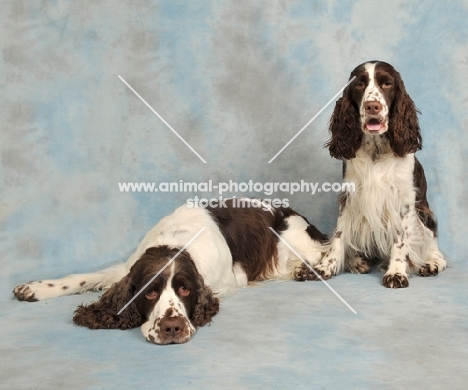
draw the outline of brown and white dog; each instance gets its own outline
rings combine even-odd
[[[98,301],[76,309],[73,320],[76,324],[94,329],[128,329],[140,326],[145,339],[157,344],[184,343],[190,339],[197,327],[209,323],[219,310],[219,298],[253,282],[270,279],[292,277],[295,268],[299,267],[302,261],[271,231],[270,227],[311,266],[316,265],[326,250],[327,237],[321,233],[303,217],[290,208],[275,208],[258,200],[245,198],[224,201],[225,207],[194,208],[185,204],[163,219],[149,231],[127,262],[93,273],[67,276],[60,279],[31,282],[17,286],[13,291],[18,300],[35,301],[94,290],[108,289]],[[203,229],[203,230],[185,249],[179,251]],[[129,306],[122,310],[130,302]]]
[[[386,271],[382,281],[383,285],[390,288],[408,287],[410,273],[415,272],[422,276],[432,276],[446,269],[446,261],[438,248],[436,223],[426,197],[427,184],[422,166],[413,154],[422,147],[422,142],[416,107],[406,91],[399,73],[388,62],[372,61],[360,65],[352,71],[350,78],[356,77],[344,91],[342,98],[337,101],[330,123],[331,138],[327,143],[331,156],[343,161],[344,182],[353,183],[355,191],[347,191],[341,195],[338,221],[329,250],[315,269],[325,280],[345,269],[354,273],[368,273],[374,263],[379,262]],[[318,277],[303,265],[295,276],[297,280],[314,279]]]

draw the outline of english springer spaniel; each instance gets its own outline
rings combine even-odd
[[[337,224],[329,250],[314,269],[326,280],[345,269],[353,273],[368,273],[374,263],[380,262],[382,269],[387,269],[382,281],[384,287],[393,288],[409,287],[409,273],[416,272],[422,276],[433,276],[446,269],[446,261],[438,248],[437,241],[436,223],[426,198],[427,185],[423,168],[413,154],[422,147],[422,143],[416,107],[406,91],[400,75],[390,64],[378,60],[359,65],[352,71],[350,79],[355,78],[337,102],[330,121],[331,138],[326,144],[332,157],[343,160],[344,181],[354,183],[355,191],[342,192]],[[316,279],[316,275],[302,265],[295,276],[297,280]]]
[[[158,344],[183,343],[190,339],[197,327],[209,323],[219,310],[219,298],[256,281],[292,277],[294,270],[302,261],[269,228],[273,228],[298,255],[312,266],[316,265],[325,252],[328,239],[303,217],[290,208],[274,208],[258,199],[239,199],[225,201],[224,207],[191,208],[185,205],[163,219],[148,232],[127,262],[93,273],[67,276],[60,279],[31,282],[17,286],[13,291],[18,300],[35,301],[94,290],[108,289],[97,302],[80,306],[76,309],[73,320],[75,324],[95,329],[110,328],[128,329],[140,326],[143,334],[147,341]],[[202,229],[204,229],[185,249],[181,251]]]

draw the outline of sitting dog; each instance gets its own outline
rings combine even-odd
[[[316,265],[326,250],[327,237],[321,233],[303,217],[290,208],[275,208],[256,199],[237,199],[224,201],[224,207],[195,208],[184,205],[162,220],[148,232],[128,261],[95,273],[70,275],[60,279],[31,282],[17,286],[13,291],[18,300],[36,301],[94,290],[108,289],[97,302],[80,306],[76,309],[73,320],[75,324],[95,329],[104,328],[130,329],[140,326],[146,341],[158,344],[183,343],[190,339],[197,327],[209,323],[219,310],[219,298],[253,282],[265,280],[291,277],[295,269],[305,260],[312,266]]]
[[[386,272],[382,280],[384,286],[390,288],[409,287],[409,273],[415,272],[422,276],[433,276],[446,269],[446,261],[438,248],[436,222],[427,202],[426,193],[427,185],[423,168],[413,154],[422,147],[416,107],[406,91],[400,75],[389,63],[374,61],[361,64],[352,71],[350,78],[356,77],[344,91],[343,96],[337,101],[330,123],[331,138],[327,144],[331,156],[343,161],[344,182],[354,183],[354,191],[344,192],[340,199],[339,217],[330,248],[314,270],[325,280],[345,269],[354,273],[368,273],[374,263],[379,262]],[[316,274],[302,265],[295,276],[297,280],[316,279]]]

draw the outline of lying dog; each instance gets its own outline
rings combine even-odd
[[[298,255],[312,266],[316,265],[326,250],[327,237],[321,233],[303,217],[289,208],[274,208],[256,199],[243,199],[227,200],[224,208],[191,208],[185,205],[163,219],[149,231],[127,262],[93,273],[66,276],[60,279],[31,282],[17,286],[13,291],[18,300],[36,301],[94,290],[108,289],[98,302],[76,308],[73,320],[75,324],[95,329],[106,328],[130,329],[139,326],[146,340],[158,344],[183,343],[190,339],[197,327],[209,323],[219,310],[219,298],[256,281],[291,277],[302,262]],[[271,227],[287,244],[277,237]]]

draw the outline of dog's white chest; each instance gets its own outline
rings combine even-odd
[[[392,155],[385,155],[376,156],[364,150],[360,150],[355,159],[347,161],[345,181],[354,183],[355,191],[347,193],[346,206],[343,210],[346,223],[344,227],[346,231],[345,237],[349,237],[349,245],[371,256],[389,252],[390,247],[397,236],[402,230],[402,224],[401,211],[410,204],[414,202],[415,194],[412,175],[414,164],[414,155],[408,155],[403,158],[397,158]]]

